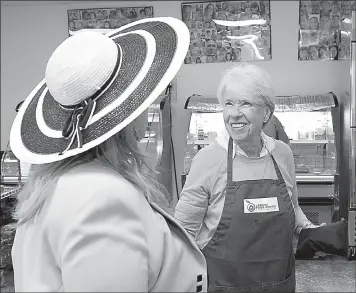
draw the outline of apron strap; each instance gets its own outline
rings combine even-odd
[[[284,181],[283,177],[276,161],[273,155],[270,153],[274,166],[277,176],[278,180],[280,181]]]
[[[233,141],[231,137],[229,138],[228,149],[227,166],[227,185],[231,185],[232,179],[232,173],[233,157],[233,153],[232,155],[233,149]]]
[[[228,148],[227,167],[227,184],[230,185],[232,181],[232,172],[233,158],[233,141],[231,137],[229,139]],[[274,166],[277,176],[278,180],[283,181],[284,181],[283,177],[274,157],[271,153],[270,153]]]

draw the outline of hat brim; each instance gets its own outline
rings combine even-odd
[[[189,45],[189,31],[183,22],[177,19],[169,17],[158,17],[139,20],[112,31],[107,35],[118,44],[121,51],[120,68],[117,75],[102,95],[98,98],[94,114],[87,128],[83,130],[83,145],[79,148],[75,141],[67,151],[62,154],[70,142],[62,136],[62,130],[72,111],[63,107],[51,96],[44,79],[40,82],[23,103],[14,121],[10,135],[10,143],[12,151],[22,161],[33,164],[49,163],[73,156],[93,148],[121,130],[130,123],[149,107],[165,89],[179,70],[185,58]]]

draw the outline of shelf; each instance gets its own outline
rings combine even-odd
[[[334,204],[334,197],[329,195],[328,196],[322,197],[303,197],[305,198],[298,197],[298,202],[300,206],[322,206],[329,206]]]
[[[4,163],[8,163],[17,162],[18,164],[19,160],[15,159],[6,159],[5,161],[4,159]]]
[[[290,144],[323,144],[334,143],[334,140],[310,140],[306,139],[304,140],[290,140]]]
[[[334,176],[332,175],[320,175],[307,174],[303,175],[296,175],[296,179],[297,183],[319,183],[323,184],[328,183],[333,184],[334,182]]]
[[[323,144],[334,143],[334,141],[332,140],[290,140],[290,143],[293,144]],[[188,139],[187,144],[204,145],[210,144],[216,140],[210,140],[206,139],[202,140],[194,139],[196,140],[189,140]]]
[[[156,143],[156,138],[151,137],[151,138],[144,137],[139,143],[142,144],[147,144],[147,142],[152,143]]]
[[[200,145],[208,145],[216,141],[214,140],[200,140],[196,139],[198,140],[188,140],[187,142],[188,146],[189,144]]]
[[[9,184],[20,183],[19,181],[19,177],[17,176],[2,176],[1,184],[5,184],[3,185]],[[27,181],[28,177],[23,175],[21,178],[21,182],[24,183]]]

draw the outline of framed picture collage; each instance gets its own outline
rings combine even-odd
[[[210,63],[238,61],[246,61],[269,60],[272,58],[271,42],[270,11],[270,1],[220,1],[218,2],[194,2],[182,3],[182,19],[186,24],[190,32],[190,45],[188,53],[185,60],[185,64]],[[265,20],[263,25],[244,25],[252,20]],[[228,21],[219,24],[213,20]],[[249,42],[244,41],[244,37],[250,37]],[[232,22],[237,22],[241,25],[236,25]]]
[[[83,29],[88,30],[95,30],[104,33],[106,33],[113,29],[115,29],[132,22],[145,18],[153,17],[153,6],[147,6],[145,7],[131,7],[109,8],[87,9],[75,9],[67,11],[68,17],[68,30],[70,36]]]
[[[326,1],[328,0],[316,1],[300,1],[299,10],[299,29],[298,58],[300,61],[315,60],[323,61],[334,60],[346,60],[350,59],[350,46],[351,24],[351,12],[355,7],[356,1]]]

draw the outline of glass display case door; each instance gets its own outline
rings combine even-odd
[[[158,164],[162,154],[163,141],[162,140],[162,128],[161,124],[162,118],[160,109],[159,104],[155,103],[150,106],[148,110],[148,119],[147,128],[145,132],[144,138],[140,141],[139,146],[141,150],[147,157],[150,164],[154,170]]]
[[[147,128],[145,132],[144,138],[140,141],[139,146],[142,151],[146,156],[150,165],[157,173],[157,181],[164,186],[170,196],[173,196],[172,175],[172,159],[171,122],[171,94],[166,94],[159,97],[148,109],[148,119]]]

